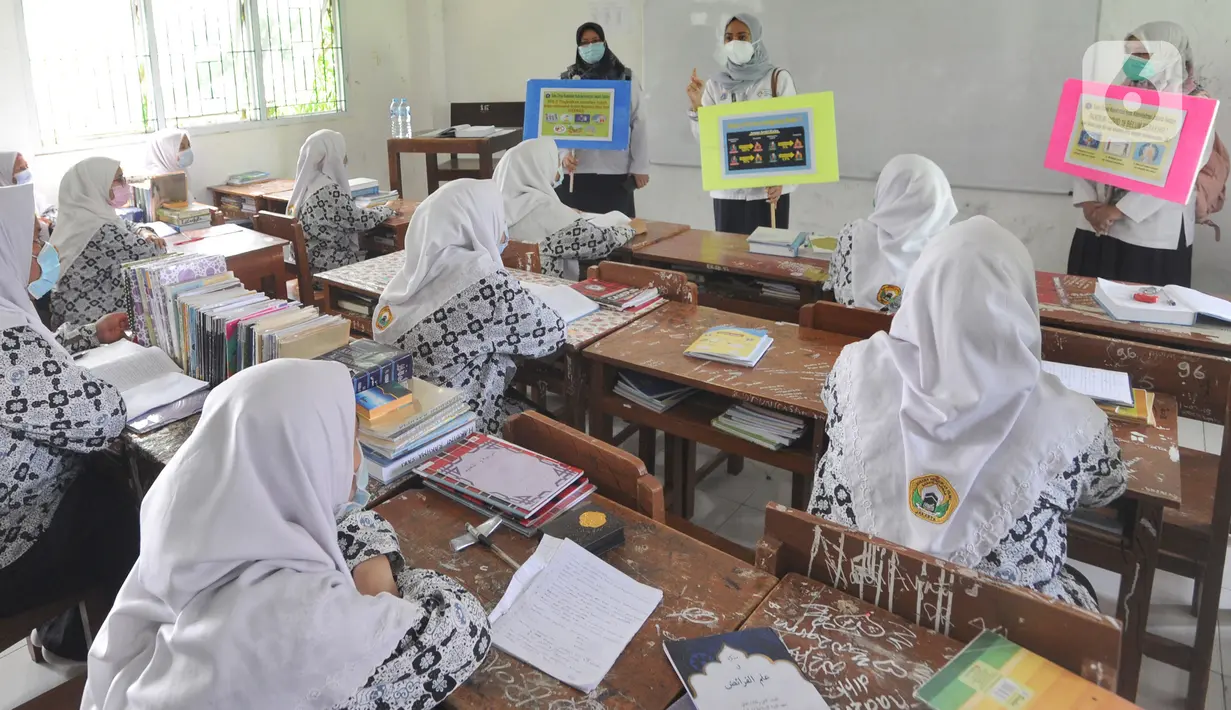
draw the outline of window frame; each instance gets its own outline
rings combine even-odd
[[[96,138],[81,139],[52,143],[45,142],[39,115],[25,16],[24,0],[14,0],[19,69],[23,74],[21,82],[28,110],[27,124],[31,135],[37,136],[38,146],[35,155],[52,155],[93,149],[144,144],[152,133],[174,125],[167,121],[164,105],[159,52],[153,22],[147,22],[145,30],[150,45],[151,81],[154,87],[155,131],[122,134]],[[342,108],[333,112],[269,118],[264,79],[264,50],[260,42],[261,25],[258,7],[264,0],[242,0],[250,17],[248,42],[252,43],[252,77],[256,87],[256,118],[196,126],[189,129],[193,135],[213,135],[339,120],[349,113],[350,80],[341,0],[335,0],[333,7],[333,20],[336,31]],[[152,0],[139,0],[147,17],[152,17]]]

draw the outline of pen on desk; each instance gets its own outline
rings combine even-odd
[[[466,527],[468,532],[484,547],[490,550],[515,570],[519,570],[521,565],[511,558],[498,547],[487,537],[467,522]]]

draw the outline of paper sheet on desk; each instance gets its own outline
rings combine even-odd
[[[1128,373],[1045,361],[1041,364],[1043,371],[1056,376],[1066,388],[1100,402],[1107,402],[1128,406],[1133,405],[1133,395]]]
[[[604,214],[584,213],[583,214],[587,221],[600,228],[606,228],[626,226],[630,226],[632,222],[631,218],[618,211],[612,211]]]
[[[511,583],[505,597],[491,614],[493,643],[504,652],[583,692],[590,692],[601,682],[630,641],[662,600],[662,591],[637,582],[569,540],[559,540],[545,535],[538,550],[525,565]]]
[[[186,376],[165,352],[157,348],[147,348],[127,340],[121,341],[89,351],[76,360],[77,364],[120,391],[126,406],[128,421],[133,421],[152,410],[166,405],[207,387],[209,383]]]

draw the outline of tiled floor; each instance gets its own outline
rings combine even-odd
[[[749,548],[754,547],[763,532],[764,505],[772,500],[789,505],[791,477],[787,472],[747,460],[742,474],[730,477],[721,467],[698,486],[693,522]],[[0,709],[14,707],[68,680],[65,674],[32,665],[22,643],[0,653]],[[1190,644],[1195,630],[1195,619],[1187,612],[1192,590],[1190,581],[1160,571],[1156,578],[1149,630]],[[1147,710],[1168,710],[1182,708],[1188,674],[1147,658],[1143,664],[1138,704]],[[1229,612],[1221,619],[1206,706],[1207,710],[1231,710],[1231,688],[1225,678],[1231,674],[1231,572],[1224,575],[1222,609]],[[1181,419],[1180,446],[1220,453],[1223,427]],[[1095,586],[1108,613],[1112,612],[1119,579],[1110,573],[1078,564]],[[699,446],[698,461],[706,461],[717,452]],[[624,445],[629,451],[636,452],[636,437]]]

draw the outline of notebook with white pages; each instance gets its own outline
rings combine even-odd
[[[573,322],[600,310],[599,305],[595,302],[579,293],[568,285],[547,286],[523,281],[522,286],[529,292],[537,297],[558,313],[565,323],[569,324]]]
[[[126,339],[85,352],[76,360],[77,364],[118,389],[125,403],[129,422],[136,420],[152,410],[165,406],[208,387],[208,383],[185,375],[162,349],[141,346]]]
[[[1151,303],[1138,300],[1133,296],[1146,287],[1105,280],[1100,278],[1097,282],[1094,296],[1097,303],[1115,319],[1124,321],[1191,326],[1196,324],[1199,314],[1226,322],[1231,322],[1231,302],[1188,288],[1176,285],[1168,285],[1161,288],[1156,302]]]
[[[1045,361],[1041,364],[1043,371],[1056,376],[1066,388],[1085,395],[1098,402],[1103,402],[1132,407],[1134,401],[1130,380],[1127,373]]]
[[[585,213],[583,215],[589,222],[601,228],[605,228],[629,226],[633,223],[631,218],[618,211],[612,211],[603,214]]]

